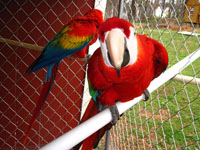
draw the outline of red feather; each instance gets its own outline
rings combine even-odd
[[[27,131],[26,134],[24,141],[24,145],[25,144],[29,136],[30,131],[36,119],[39,115],[41,109],[46,100],[49,93],[52,87],[52,85],[53,83],[58,69],[59,63],[56,63],[53,68],[52,71],[51,75],[50,80],[44,81],[43,86],[41,93],[41,94],[38,101],[37,102],[36,108],[35,109],[30,123]]]
[[[111,30],[115,28],[119,28],[124,29],[123,31],[127,38],[129,37],[130,33],[129,27],[131,26],[132,27],[134,26],[130,23],[124,20],[119,21],[119,18],[116,17],[110,18],[105,21],[107,22],[101,25],[99,30],[101,31],[100,33],[100,37],[101,41],[105,42],[104,41],[105,36],[104,33]]]
[[[168,54],[166,50],[163,45],[158,42],[155,40],[151,38],[148,39],[151,40],[154,46],[155,51],[154,54],[154,70],[155,68],[154,73],[154,77],[152,78],[156,78],[157,77],[167,68],[168,64]]]

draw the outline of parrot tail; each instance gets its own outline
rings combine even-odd
[[[27,131],[26,134],[24,141],[24,145],[25,144],[29,136],[29,133],[35,121],[39,115],[40,113],[40,111],[46,100],[49,93],[51,89],[57,72],[59,64],[61,63],[59,62],[55,63],[57,64],[53,64],[49,66],[46,74],[46,78],[43,84],[43,87],[38,101],[35,109],[30,123]]]
[[[41,61],[41,59],[43,58],[43,53],[44,53],[44,51],[42,51],[41,55],[28,67],[28,69],[26,70],[26,73],[30,73],[36,71],[42,68],[45,67],[45,66],[41,66],[41,62],[40,61]],[[54,65],[54,64],[53,64]],[[46,66],[47,66],[47,65]]]
[[[82,150],[91,150],[96,148],[97,147],[100,140],[103,136],[107,130],[110,130],[112,126],[110,122],[109,124],[108,124],[96,132],[94,133],[83,141],[71,149],[72,150],[79,150],[82,144]],[[85,112],[83,117],[82,118],[80,123],[81,123],[92,117],[98,113],[99,111],[99,106],[92,98]]]

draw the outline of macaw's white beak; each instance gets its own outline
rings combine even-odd
[[[125,45],[124,47],[125,40],[124,42],[124,37],[120,30],[116,29],[111,30],[109,33],[108,33],[106,42],[109,55],[108,53],[108,55],[110,62],[116,70],[119,76],[120,76],[120,71],[123,60],[124,55],[124,51]]]

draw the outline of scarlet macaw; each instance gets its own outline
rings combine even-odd
[[[92,44],[97,40],[98,36],[98,31],[99,25],[103,23],[103,14],[100,10],[96,9],[92,9],[92,10],[88,12],[85,16],[81,16],[73,18],[70,22],[59,31],[54,37],[44,48],[41,54],[30,66],[27,70],[26,72],[29,73],[33,72],[45,67],[48,67],[44,83],[43,84],[43,88],[33,115],[29,126],[26,135],[24,142],[26,142],[27,138],[36,118],[37,118],[42,107],[51,89],[53,83],[60,63],[62,59],[73,54],[73,57],[85,57],[85,51],[87,47],[88,46]]]
[[[132,24],[122,19],[114,17],[107,20],[100,26],[99,32],[100,38],[101,48],[97,49],[89,61],[88,68],[88,74],[89,90],[92,98],[81,121],[82,122],[93,116],[99,112],[102,106],[114,107],[116,101],[125,102],[129,101],[136,97],[140,96],[147,88],[152,80],[160,75],[166,68],[168,64],[168,55],[166,50],[163,45],[155,40],[144,35],[136,34],[135,30]],[[106,131],[112,127],[112,123],[110,123],[98,131],[76,146],[75,145],[74,149],[78,149],[82,144],[82,150],[89,150],[96,147],[99,141]]]

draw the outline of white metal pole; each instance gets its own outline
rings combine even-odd
[[[81,117],[82,117],[86,109],[88,104],[89,104],[91,97],[89,93],[88,87],[87,76],[87,72],[86,73],[84,87],[83,98],[81,112]],[[105,12],[106,8],[107,0],[99,1],[100,0],[95,0],[94,8],[97,9],[101,10],[103,12],[104,16],[105,19]],[[90,46],[89,47],[89,55],[92,55],[95,51],[96,49],[100,47],[100,43],[98,39],[97,40],[95,43]],[[87,70],[87,66],[86,69]]]
[[[119,12],[118,16],[119,18],[123,18],[123,12],[124,4],[124,0],[120,0],[119,3]]]
[[[41,150],[67,150],[71,148],[76,145],[95,132],[110,122],[112,119],[109,109],[106,109],[101,112],[93,117],[84,122],[78,126],[74,128],[68,132],[49,143],[40,149]],[[172,78],[178,73],[186,67],[192,62],[196,60],[196,59],[200,57],[200,49],[199,49],[194,52],[173,66],[167,70],[160,76],[151,82],[150,86],[148,88],[149,92],[151,93]],[[143,94],[142,96],[135,98],[135,99],[125,103],[117,102],[117,106],[120,114],[121,114],[139,102],[143,99]]]

